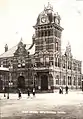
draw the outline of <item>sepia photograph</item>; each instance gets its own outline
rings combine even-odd
[[[0,119],[83,119],[83,53],[82,55],[83,47],[83,0],[0,0]]]

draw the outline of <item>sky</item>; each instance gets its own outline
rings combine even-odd
[[[4,52],[4,48],[5,44],[8,44],[9,49],[10,48],[18,44],[20,40],[21,36],[23,38],[23,42],[27,44],[31,44],[32,42],[32,37],[34,33],[34,29],[33,27],[36,23],[38,15],[43,11],[44,7],[44,4],[46,7],[49,1],[52,6],[53,6],[53,10],[56,12],[58,12],[61,17],[61,25],[64,29],[62,33],[62,39],[61,37],[62,45],[62,50],[63,52],[69,42],[71,45],[71,50],[73,57],[79,60],[83,61],[83,57],[82,53],[83,49],[83,0],[0,0],[0,54]]]

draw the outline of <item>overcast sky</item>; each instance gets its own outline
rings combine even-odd
[[[33,26],[36,24],[36,21],[39,13],[43,11],[44,7],[44,4],[46,7],[49,1],[52,6],[53,6],[54,11],[59,13],[61,17],[61,25],[64,29],[64,31],[62,33],[62,49],[65,49],[67,42],[70,42],[72,51],[73,57],[83,61],[83,23],[83,0],[0,0],[0,54],[4,52],[4,47],[6,43],[8,44],[9,48],[13,47],[15,45],[19,42],[21,37],[23,38],[23,42],[27,44],[31,44],[32,42],[32,36],[34,32]]]

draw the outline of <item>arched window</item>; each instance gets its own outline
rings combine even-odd
[[[57,66],[57,57],[55,57],[55,66]]]
[[[44,33],[45,32],[41,31],[41,37],[43,37]]]
[[[47,36],[47,31],[45,31],[45,36]]]
[[[63,78],[63,85],[65,85],[66,84],[65,79],[65,75]]]
[[[55,46],[56,44],[56,51],[58,51],[58,42],[56,42]]]
[[[74,77],[73,85],[77,84],[76,83],[76,78]]]
[[[81,77],[78,77],[78,84],[80,87],[81,83]]]
[[[50,30],[48,30],[48,36],[50,36]]]

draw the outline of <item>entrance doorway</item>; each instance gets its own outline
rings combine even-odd
[[[17,82],[17,87],[21,89],[24,89],[25,87],[25,80],[24,76],[19,76]]]
[[[48,76],[46,75],[42,75],[41,78],[41,90],[48,90]]]

